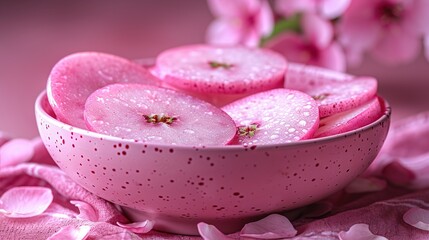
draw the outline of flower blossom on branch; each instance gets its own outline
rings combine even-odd
[[[277,0],[275,3],[275,7],[278,13],[286,17],[292,16],[297,13],[302,13],[306,12],[315,13],[327,19],[333,19],[339,17],[346,9],[350,3],[351,0]]]
[[[391,64],[399,64],[408,62],[414,59],[418,55],[421,50],[421,39],[423,35],[429,33],[429,1],[425,0],[356,0],[351,2],[350,6],[343,14],[339,23],[338,34],[339,40],[345,48],[347,52],[349,62],[353,65],[359,64],[362,59],[364,52],[369,52],[376,59],[384,63]]]
[[[207,41],[212,44],[229,45],[235,45],[239,44],[251,47],[255,47],[259,45],[261,38],[271,33],[274,23],[273,14],[268,2],[265,0],[208,0],[209,7],[216,18],[209,26],[207,32]]]
[[[300,33],[288,31],[280,34],[267,42],[265,47],[273,50],[285,56],[289,61],[323,67],[339,71],[345,71],[345,56],[339,44],[332,40],[334,36],[332,24],[324,19],[313,13],[304,13],[300,18]]]

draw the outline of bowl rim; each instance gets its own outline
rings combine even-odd
[[[163,144],[158,144],[131,139],[122,138],[103,134],[80,128],[61,122],[48,114],[41,104],[45,97],[47,102],[47,94],[45,89],[37,96],[35,103],[35,112],[36,116],[39,114],[50,122],[64,129],[67,129],[81,135],[105,140],[131,144],[142,144],[148,147],[183,149],[199,149],[223,151],[236,150],[241,150],[250,148],[253,146],[257,146],[254,148],[260,149],[291,148],[309,144],[324,144],[354,135],[367,131],[383,122],[389,121],[392,110],[390,104],[385,99],[378,95],[376,96],[381,103],[384,110],[382,115],[375,121],[369,124],[351,131],[329,136],[306,139],[288,143],[270,144],[248,145],[249,146],[239,145],[224,145],[220,146],[216,145],[200,146],[181,145]]]

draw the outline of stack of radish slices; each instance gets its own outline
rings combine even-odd
[[[377,80],[367,77],[352,77],[342,80],[328,80],[315,77],[309,80],[308,76],[301,82],[296,78],[290,85],[284,80],[288,70],[287,62],[281,55],[265,49],[238,47],[225,47],[205,45],[195,45],[171,49],[159,54],[155,66],[148,69],[128,60],[108,54],[92,52],[77,53],[63,58],[54,66],[48,79],[47,90],[48,99],[58,120],[73,126],[112,136],[148,143],[199,146],[224,145],[253,145],[287,143],[307,139],[328,136],[353,130],[373,122],[382,115],[383,110],[377,97]]]

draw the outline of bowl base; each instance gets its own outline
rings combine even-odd
[[[255,220],[255,218],[226,219],[218,220],[210,220],[190,219],[178,217],[174,217],[161,214],[157,213],[149,213],[126,207],[121,207],[124,214],[132,221],[138,222],[148,220],[154,221],[154,230],[170,233],[184,235],[200,235],[198,231],[197,224],[201,222],[204,222],[208,224],[213,225],[218,229],[225,234],[235,233],[241,230],[245,224],[251,222]]]

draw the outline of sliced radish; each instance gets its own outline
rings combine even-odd
[[[83,116],[84,106],[86,100],[89,95],[97,89],[113,83],[124,82],[151,84],[159,85],[159,81],[145,69],[137,64],[122,58],[108,54],[93,52],[83,52],[70,55],[59,61],[53,68],[50,74],[47,85],[47,93],[49,102],[53,109],[58,119],[63,122],[81,128],[85,128],[85,124]]]
[[[252,93],[269,89],[283,85],[284,77],[287,65],[286,60],[279,54],[266,49],[248,48],[241,46],[227,47],[204,45],[191,45],[167,50],[160,54],[157,59],[154,74],[173,86],[190,91],[208,93],[235,94]]]
[[[139,140],[145,142],[180,145],[224,145],[228,143],[234,138],[236,131],[234,122],[227,114],[218,108],[208,103],[176,91],[142,84],[112,84],[96,91],[88,97],[85,107],[85,118],[88,128],[93,131],[122,138]]]
[[[363,77],[354,79],[356,80],[334,83],[315,87],[306,91],[305,92],[313,97],[318,102],[320,118],[352,109],[361,105],[375,97],[377,90],[377,82],[374,78]]]
[[[234,102],[222,108],[225,111],[233,118],[238,128],[239,140],[240,144],[248,145],[284,143],[305,139],[312,137],[318,127],[319,117],[317,103],[308,95],[299,91],[284,89],[275,89],[252,95]]]
[[[299,64],[289,63],[288,66],[284,86],[285,88],[303,91],[307,91],[315,87],[319,87],[324,85],[353,80],[354,76],[340,72],[332,70],[319,67]]]
[[[321,119],[319,124],[319,128],[314,135],[316,137],[321,137],[333,135],[353,130],[364,126],[376,120],[383,114],[383,110],[378,98],[374,98],[374,99],[367,103],[356,108],[343,112],[332,115]]]

